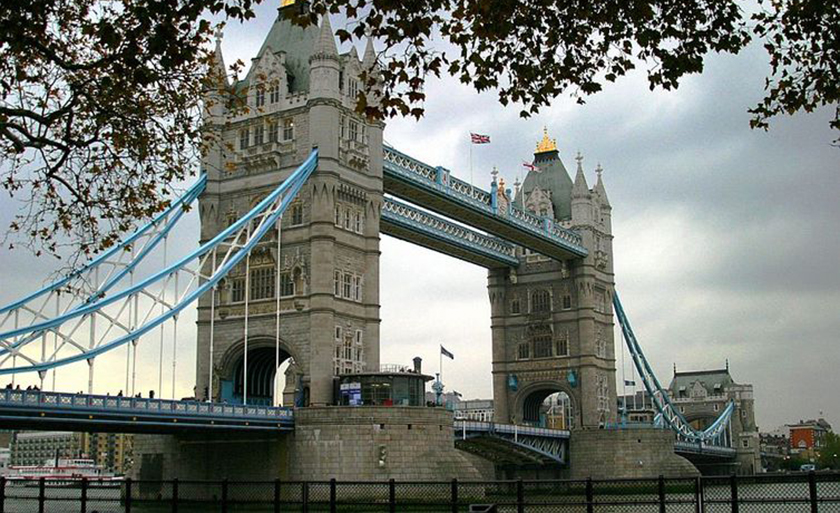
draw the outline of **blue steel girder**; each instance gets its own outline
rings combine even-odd
[[[496,236],[558,260],[564,260],[585,257],[588,253],[579,234],[556,224],[553,220],[532,214],[510,204],[505,211],[499,208],[493,194],[482,190],[451,176],[449,171],[441,167],[432,167],[387,146],[383,152],[383,170],[384,192],[411,202],[442,215],[447,216]]]
[[[675,452],[679,454],[696,455],[700,455],[724,459],[734,459],[737,454],[737,450],[730,447],[724,447],[700,443],[680,441],[675,441]]]
[[[2,389],[0,393],[0,427],[8,429],[91,431],[134,433],[173,433],[185,431],[209,431],[275,432],[294,431],[293,411],[289,408],[247,405],[235,405],[184,400],[185,401],[63,393],[55,392]]]
[[[380,232],[487,268],[518,266],[519,262],[515,254],[515,246],[503,240],[480,233],[396,200],[386,197],[383,205],[380,223]]]

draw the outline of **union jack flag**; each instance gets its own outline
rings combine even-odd
[[[490,137],[487,135],[482,135],[474,133],[471,133],[471,143],[474,144],[486,144],[490,143]]]
[[[530,163],[526,162],[523,161],[522,165],[527,169],[530,171],[539,171],[539,169],[534,165]]]

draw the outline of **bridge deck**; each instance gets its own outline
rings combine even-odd
[[[3,389],[0,393],[0,428],[19,429],[145,433],[175,433],[187,430],[192,431],[292,431],[294,427],[293,411],[288,408],[234,405],[202,402],[75,394],[52,392]]]
[[[588,254],[579,234],[556,224],[550,219],[534,215],[511,204],[505,209],[500,209],[493,195],[451,176],[448,170],[439,167],[435,168],[410,157],[392,148],[384,148],[383,177],[385,192],[482,230],[492,235],[523,246],[547,256],[561,260],[584,257]]]

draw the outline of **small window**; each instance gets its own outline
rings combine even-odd
[[[243,302],[245,298],[245,278],[236,278],[232,280],[231,287],[231,302]]]
[[[278,126],[276,122],[268,122],[268,142],[276,142],[278,137]]]
[[[749,440],[748,438],[744,438],[743,440],[742,438],[742,447],[745,448],[749,448],[750,445]]]
[[[351,213],[349,209],[345,209],[344,214],[344,228],[348,230],[352,229],[351,228]]]
[[[240,131],[240,149],[245,149],[249,146],[250,136],[250,132],[249,128],[245,128]]]
[[[718,412],[720,409],[720,405],[718,404],[714,404],[713,406],[713,410],[714,412]]]
[[[263,124],[260,124],[255,127],[254,134],[254,145],[260,145],[264,143],[265,128]]]
[[[334,273],[334,294],[336,297],[340,297],[341,293],[342,272],[335,270]]]
[[[340,138],[345,140],[346,136],[346,118],[345,116],[341,116],[340,121]]]
[[[269,91],[270,95],[270,103],[274,104],[275,103],[279,102],[280,92],[279,83],[276,81],[274,81],[271,86]]]
[[[684,406],[680,406],[679,409],[680,413],[685,413],[685,409]]]
[[[352,79],[348,81],[349,96],[350,98],[355,100],[357,98],[358,94],[358,81]]]
[[[293,119],[289,118],[284,120],[283,131],[283,137],[284,141],[289,141],[294,139],[294,124]]]
[[[297,226],[303,224],[303,207],[301,203],[297,203],[292,205],[292,209],[291,222],[292,226]]]
[[[353,280],[354,299],[357,301],[361,301],[362,295],[362,291],[361,276],[354,276]]]
[[[530,351],[529,344],[527,343],[523,343],[519,345],[518,350],[518,359],[526,359],[530,358]]]
[[[260,107],[264,106],[265,102],[265,92],[264,88],[260,87],[258,87],[256,91],[255,99],[256,101],[256,107]]]
[[[520,314],[520,304],[519,299],[515,299],[511,301],[511,314]]]
[[[357,234],[362,232],[362,216],[360,212],[355,212],[354,217],[354,230]]]
[[[571,309],[571,295],[564,295],[562,301],[563,306],[562,306],[564,310],[568,310]]]
[[[286,272],[280,274],[280,285],[281,297],[287,297],[295,295],[295,289],[293,280],[291,278],[290,273]]]
[[[338,205],[336,205],[335,208],[335,222],[334,220],[335,225],[340,227],[341,225],[341,214],[342,208]]]
[[[358,123],[354,120],[349,120],[349,139],[353,141],[357,141],[359,136],[359,127]]]
[[[343,278],[343,297],[347,299],[352,299],[351,291],[352,285],[352,275],[349,273],[344,273]]]
[[[363,333],[362,330],[356,330],[355,335],[355,340],[356,344],[362,344],[363,337]]]

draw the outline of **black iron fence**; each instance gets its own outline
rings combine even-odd
[[[161,513],[354,512],[582,512],[673,513],[840,512],[840,473],[812,473],[805,474],[769,474],[750,476],[597,480],[463,482],[455,480],[444,482],[322,482],[160,481],[115,481],[85,480],[72,482],[43,479],[35,481],[17,481],[0,478],[0,513],[58,512],[105,513]]]

